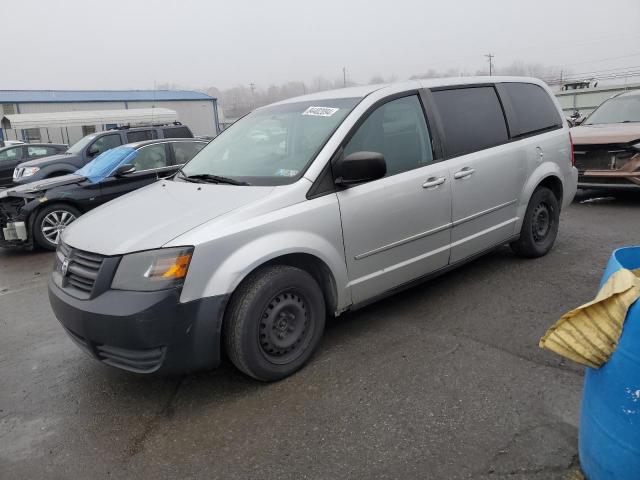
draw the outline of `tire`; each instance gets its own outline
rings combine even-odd
[[[551,249],[557,236],[559,224],[560,210],[558,201],[552,191],[545,187],[539,187],[534,192],[527,207],[519,239],[511,243],[510,246],[515,253],[520,256],[530,258],[540,257],[546,255]]]
[[[257,380],[268,382],[282,379],[292,374],[299,369],[309,360],[319,344],[324,329],[326,313],[323,293],[314,278],[306,271],[290,266],[276,265],[263,268],[252,274],[241,284],[233,295],[226,313],[223,334],[227,354],[234,365],[241,371]]]
[[[79,210],[72,206],[64,204],[52,204],[41,209],[36,215],[33,225],[33,237],[37,245],[48,250],[56,250],[62,232],[67,226],[78,218],[82,214]]]

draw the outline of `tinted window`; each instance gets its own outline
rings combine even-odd
[[[185,126],[181,126],[179,127],[175,127],[167,128],[163,129],[164,137],[167,138],[193,138],[191,131]]]
[[[138,150],[138,155],[132,160],[131,164],[135,166],[137,171],[141,171],[161,168],[167,166],[167,159],[166,155],[165,144],[156,144],[152,145],[146,146]]]
[[[435,91],[432,93],[444,128],[446,153],[450,157],[462,155],[505,143],[508,138],[503,112],[496,93],[494,87],[477,87]]]
[[[121,139],[119,134],[110,134],[99,137],[92,145],[92,147],[96,147],[98,151],[94,156],[96,156],[106,151],[121,145]]]
[[[142,130],[138,131],[131,131],[127,132],[127,139],[128,143],[138,142],[139,141],[150,140],[156,138],[154,134],[155,132],[151,130]]]
[[[414,95],[391,101],[379,107],[372,113],[368,117],[358,129],[344,149],[344,155],[359,151],[370,151],[383,153],[387,166],[387,176],[417,168],[431,163],[433,159],[430,139],[421,105],[418,97]]]
[[[0,151],[0,162],[6,160],[17,160],[21,158],[22,154],[22,147],[15,147],[11,148],[8,148],[4,150]]]
[[[554,104],[547,92],[538,85],[522,83],[504,83],[502,85],[507,95],[514,110],[516,116],[518,131],[513,133],[517,135],[525,135],[534,132],[561,126],[562,121]]]
[[[176,142],[171,144],[174,154],[176,164],[183,164],[187,162],[193,158],[197,152],[199,152],[207,144],[204,142]]]

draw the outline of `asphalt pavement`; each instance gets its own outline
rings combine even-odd
[[[112,369],[88,358],[67,337],[50,310],[45,283],[52,264],[52,253],[0,250],[0,479],[160,478],[263,479],[415,478],[430,479],[564,479],[577,466],[577,433],[583,369],[537,347],[539,338],[564,312],[592,298],[610,253],[616,247],[640,243],[640,195],[617,195],[583,192],[563,214],[558,241],[549,256],[534,260],[518,259],[506,246],[441,277],[330,322],[318,353],[302,372],[275,384],[260,384],[238,373],[228,362],[216,371],[179,377],[142,377]]]

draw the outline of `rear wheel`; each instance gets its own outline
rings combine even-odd
[[[64,229],[82,214],[79,210],[69,205],[61,204],[54,204],[43,208],[36,215],[33,226],[33,237],[38,246],[48,250],[55,250],[59,243],[61,235]]]
[[[287,377],[299,369],[309,360],[319,343],[324,329],[326,312],[323,294],[315,279],[305,271],[291,266],[277,265],[263,268],[253,274],[242,283],[233,296],[226,314],[224,339],[228,356],[237,368],[253,378],[263,381],[274,381]]]
[[[528,205],[525,215],[519,239],[510,244],[513,251],[520,256],[533,258],[546,255],[551,249],[555,241],[558,232],[560,211],[558,201],[552,191],[545,187],[539,187],[533,194]]]

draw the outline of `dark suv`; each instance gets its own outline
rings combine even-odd
[[[191,130],[186,126],[177,123],[169,125],[138,127],[123,127],[87,135],[78,141],[62,154],[50,156],[31,161],[23,162],[16,167],[13,173],[13,183],[18,185],[32,182],[46,178],[69,174],[74,172],[102,153],[118,146],[141,141],[166,138],[194,138]]]

